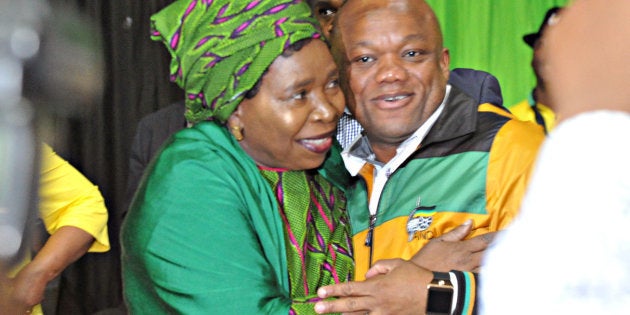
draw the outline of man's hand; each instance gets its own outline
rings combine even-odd
[[[478,272],[481,265],[481,260],[485,250],[492,240],[496,232],[493,232],[477,236],[468,240],[463,240],[472,231],[472,221],[469,220],[451,231],[439,237],[432,240],[428,243],[417,253],[410,260],[424,268],[435,271],[447,272],[451,270],[471,271]]]
[[[368,313],[372,315],[381,314],[424,314],[426,307],[427,286],[433,278],[432,271],[422,268],[411,262],[400,259],[378,261],[371,269],[376,275],[362,282],[350,282],[322,287],[317,291],[320,298],[338,297],[338,299],[316,302],[315,309],[318,314],[333,313],[338,312],[363,314]]]

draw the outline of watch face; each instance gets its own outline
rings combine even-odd
[[[436,314],[450,314],[453,294],[453,288],[430,287],[428,291],[428,296],[426,310],[427,308],[427,313]]]

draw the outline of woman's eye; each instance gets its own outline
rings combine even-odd
[[[334,79],[332,80],[327,84],[326,88],[331,89],[331,88],[335,88],[339,86],[339,81],[338,79]]]
[[[305,99],[307,94],[306,91],[300,91],[294,94],[293,93],[292,99],[296,100],[300,100]]]

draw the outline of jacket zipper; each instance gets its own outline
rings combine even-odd
[[[366,238],[365,242],[365,246],[369,247],[369,268],[373,267],[372,266],[373,258],[373,247],[374,231],[377,217],[376,214],[371,214],[370,217],[369,229]]]

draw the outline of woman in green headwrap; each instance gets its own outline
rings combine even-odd
[[[124,223],[122,232],[124,296],[131,313],[161,314],[168,313],[199,314],[293,314],[312,313],[317,287],[349,280],[353,277],[352,251],[343,189],[347,177],[338,152],[331,152],[336,124],[344,108],[344,97],[338,86],[338,72],[307,5],[299,1],[272,1],[183,0],[175,2],[153,16],[153,38],[164,42],[172,55],[172,78],[186,93],[187,119],[195,125],[174,135],[148,169]]]

